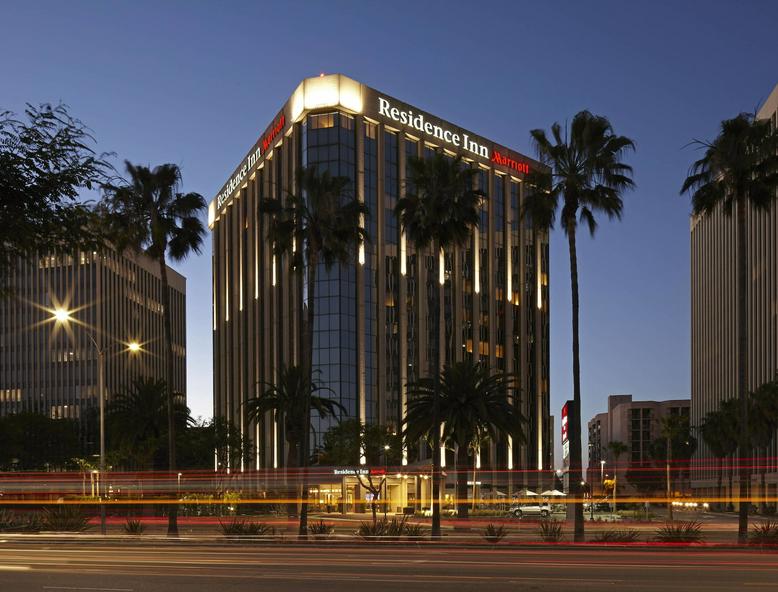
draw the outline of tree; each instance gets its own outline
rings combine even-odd
[[[760,490],[762,499],[760,505],[763,510],[766,505],[766,477],[768,458],[768,451],[778,428],[778,381],[772,381],[762,385],[750,394],[749,427],[752,447],[761,450],[763,457],[759,463],[759,471],[761,482]]]
[[[691,434],[691,429],[688,416],[680,414],[671,414],[660,417],[658,421],[660,437],[651,443],[651,454],[655,461],[665,463],[665,476],[666,494],[669,519],[673,521],[672,491],[672,477],[674,473],[680,476],[688,466],[688,462],[695,451],[697,444],[696,440]]]
[[[363,424],[357,419],[344,419],[336,425],[332,426],[324,436],[322,448],[317,451],[317,462],[322,465],[341,466],[358,465],[363,454],[368,466],[384,465],[396,466],[400,464],[402,459],[402,438],[388,427],[375,424]]]
[[[217,466],[228,467],[239,467],[241,462],[249,464],[253,456],[251,439],[243,437],[238,426],[223,418],[215,418],[209,421],[196,420],[183,431],[177,434],[178,442],[178,451],[177,464],[180,469],[214,469],[214,450],[216,455],[215,461]]]
[[[739,473],[740,500],[739,509],[738,542],[746,544],[748,537],[748,524],[750,464],[742,461],[750,456],[750,444],[748,434],[748,396],[747,385],[748,351],[747,242],[747,210],[768,211],[778,192],[778,132],[772,129],[770,120],[760,120],[751,114],[742,113],[736,117],[722,122],[718,136],[712,141],[693,140],[692,144],[704,151],[704,155],[692,164],[689,174],[681,187],[681,194],[691,193],[693,215],[707,217],[720,210],[728,217],[736,210],[737,265],[737,398],[740,403],[740,417],[741,427],[739,445],[740,466]]]
[[[63,470],[79,452],[78,427],[75,421],[70,419],[54,419],[38,413],[23,412],[0,418],[0,470]]]
[[[717,409],[706,414],[699,428],[700,435],[712,454],[717,460],[717,504],[721,504],[723,497],[722,492],[723,470],[723,459],[736,451],[738,438],[736,427],[737,419],[723,409]]]
[[[164,457],[164,442],[169,430],[168,411],[168,387],[163,379],[139,378],[132,382],[130,386],[113,395],[106,409],[106,417],[114,453],[135,467],[154,470],[158,467]],[[177,397],[174,406],[174,425],[182,431],[190,421],[188,409]]]
[[[10,111],[0,112],[0,224],[0,294],[9,292],[6,281],[17,262],[44,253],[98,249],[102,244],[102,237],[93,212],[87,204],[78,202],[80,191],[91,188],[105,179],[110,167],[90,146],[94,140],[89,131],[81,121],[72,117],[64,105],[53,106],[45,104],[36,107],[29,104],[25,111],[25,121],[20,120]]]
[[[624,442],[618,441],[612,441],[607,444],[607,449],[609,450],[610,454],[614,461],[613,471],[614,477],[613,482],[614,484],[612,496],[613,500],[613,511],[616,512],[616,489],[618,478],[618,460],[621,455],[629,451],[629,447]]]
[[[585,224],[593,237],[597,227],[596,214],[604,214],[610,219],[620,219],[623,207],[622,194],[635,186],[631,178],[632,168],[621,160],[627,151],[634,150],[634,142],[627,137],[616,135],[608,119],[584,110],[575,115],[569,129],[555,122],[551,127],[551,139],[540,129],[531,130],[531,135],[540,161],[551,169],[549,173],[538,171],[529,177],[530,192],[522,205],[522,216],[529,218],[536,229],[551,230],[558,212],[561,226],[568,239],[572,305],[573,404],[569,420],[574,436],[570,440],[570,463],[569,476],[572,492],[579,499],[574,508],[575,514],[574,541],[581,542],[584,538],[583,508],[580,499],[579,484],[582,479],[580,355],[579,349],[579,304],[577,232],[579,222]]]
[[[301,168],[296,178],[300,194],[289,193],[285,200],[262,199],[261,212],[270,215],[268,238],[277,256],[288,256],[292,269],[298,272],[306,287],[306,296],[303,306],[303,334],[301,348],[302,372],[313,385],[313,341],[316,295],[316,278],[320,263],[328,270],[336,264],[347,264],[356,260],[356,248],[368,239],[364,226],[364,219],[368,212],[366,206],[349,194],[351,181],[348,177],[333,176],[327,171],[320,173],[313,167]],[[299,532],[300,537],[307,537],[308,493],[307,467],[310,450],[309,430],[304,429],[298,463],[303,469],[303,485]],[[311,401],[304,402],[301,412],[305,426],[310,422]],[[310,395],[309,388],[304,394]]]
[[[485,194],[473,188],[477,170],[466,165],[461,157],[449,158],[441,152],[435,152],[431,157],[424,159],[412,157],[408,160],[408,182],[405,196],[398,200],[395,211],[403,233],[419,252],[430,247],[434,258],[448,250],[463,247],[470,239],[472,230],[478,227],[480,220],[479,205]],[[436,291],[432,306],[437,359],[433,361],[432,378],[433,396],[431,402],[430,416],[433,425],[440,426],[440,415],[438,399],[440,373],[444,357],[440,335],[440,292]],[[440,479],[441,475],[440,428],[431,431],[432,461],[432,537],[440,537]]]
[[[137,166],[125,161],[126,169],[131,179],[121,185],[105,184],[105,201],[108,211],[107,220],[111,242],[121,251],[128,247],[145,254],[158,263],[161,277],[165,356],[165,382],[168,388],[168,471],[176,471],[176,436],[174,420],[174,346],[172,340],[172,325],[167,264],[168,256],[175,261],[184,261],[192,252],[200,254],[205,230],[200,218],[207,207],[204,198],[198,193],[184,193],[179,191],[182,181],[180,168],[174,164],[164,164],[151,169],[145,166]],[[177,506],[171,505],[169,512],[168,536],[177,536]]]
[[[409,398],[404,426],[406,438],[413,440],[424,437],[431,441],[435,433],[440,432],[439,425],[443,422],[442,439],[445,444],[457,448],[457,480],[456,484],[458,517],[465,520],[468,516],[467,489],[468,450],[487,437],[497,441],[499,436],[510,435],[518,442],[526,441],[522,424],[525,420],[510,401],[509,392],[513,387],[515,376],[503,374],[490,375],[488,368],[481,364],[467,360],[446,365],[440,373],[438,382],[431,378],[424,378],[408,385]],[[433,416],[433,409],[437,406],[439,414],[436,421]]]

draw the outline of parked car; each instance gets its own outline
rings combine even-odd
[[[543,503],[539,503],[537,504],[522,504],[511,507],[509,511],[511,514],[517,518],[521,518],[527,516],[538,516],[542,518],[548,518],[552,512],[551,504]]]
[[[602,501],[594,501],[593,504],[594,505],[593,512],[611,512],[611,506],[609,502],[600,500]],[[584,504],[584,511],[588,512],[592,510],[592,505],[591,501]]]

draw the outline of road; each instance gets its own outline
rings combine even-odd
[[[679,590],[690,591],[775,590],[778,580],[778,553],[751,551],[661,549],[618,550],[540,548],[536,549],[484,548],[480,549],[388,546],[361,547],[270,545],[225,545],[153,542],[133,544],[0,541],[0,590],[11,592],[159,592],[164,591],[219,592],[315,590],[319,592],[352,590],[385,591],[471,590],[554,591],[569,589],[578,591],[656,591]]]

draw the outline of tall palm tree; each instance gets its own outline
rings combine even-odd
[[[551,139],[540,129],[531,130],[531,134],[539,160],[550,168],[550,173],[537,172],[528,179],[531,189],[522,206],[522,217],[529,217],[536,229],[551,230],[557,215],[568,240],[572,305],[573,409],[569,420],[575,436],[570,441],[570,458],[569,481],[577,502],[574,506],[575,516],[574,540],[580,542],[585,537],[580,485],[582,475],[580,358],[579,349],[579,304],[577,238],[578,223],[584,223],[593,237],[597,227],[596,214],[604,214],[610,219],[620,219],[623,207],[622,194],[634,186],[631,167],[622,161],[627,151],[634,150],[634,141],[624,136],[616,135],[608,119],[583,110],[575,115],[569,127],[554,123],[551,127]]]
[[[440,433],[439,425],[443,422],[442,438],[444,443],[457,448],[457,478],[456,482],[458,517],[465,520],[468,516],[467,492],[468,450],[486,437],[496,441],[501,436],[511,435],[517,443],[525,440],[523,425],[525,419],[510,401],[509,391],[514,388],[515,376],[505,374],[491,374],[486,366],[467,360],[446,365],[440,373],[438,384],[431,378],[423,378],[408,385],[409,398],[403,432],[410,441],[423,437],[432,440],[435,433]],[[436,406],[438,410],[437,422],[433,417],[433,410]]]
[[[674,462],[690,458],[696,448],[696,440],[691,435],[691,430],[688,416],[679,414],[672,414],[659,417],[658,422],[659,439],[653,443],[655,460],[665,460],[665,480],[667,504],[669,519],[673,521],[672,490],[672,472]],[[680,466],[677,470],[680,474]]]
[[[473,187],[477,170],[466,166],[461,157],[449,158],[439,151],[425,159],[411,157],[408,161],[408,178],[406,195],[398,200],[395,211],[403,233],[419,252],[430,247],[434,256],[453,248],[464,247],[470,238],[472,230],[478,227],[480,220],[479,204],[485,195]],[[440,295],[436,291],[432,308],[437,357],[432,375],[434,393],[430,412],[433,425],[440,426],[440,417],[438,399],[440,371],[444,357],[440,335]],[[440,428],[432,432],[432,537],[440,537],[440,509],[439,505],[441,468],[440,447]]]
[[[735,209],[736,215],[737,257],[737,360],[737,397],[740,403],[740,420],[743,427],[740,431],[740,456],[739,483],[740,493],[738,539],[741,544],[748,541],[748,524],[750,465],[746,460],[750,455],[750,444],[748,434],[748,407],[747,374],[748,363],[747,242],[747,210],[768,211],[778,192],[778,132],[772,129],[769,120],[760,120],[751,114],[742,113],[736,117],[722,122],[719,133],[713,141],[694,140],[692,144],[704,150],[703,156],[692,164],[689,174],[681,187],[681,194],[690,193],[694,216],[709,216],[720,209],[728,217]]]
[[[765,383],[750,394],[749,429],[753,448],[761,450],[763,457],[759,463],[760,487],[761,496],[760,507],[764,509],[766,502],[766,479],[768,450],[773,441],[778,424],[778,381]]]
[[[162,438],[166,435],[169,428],[167,386],[165,380],[141,377],[135,380],[126,388],[114,394],[106,409],[106,413],[114,445],[132,453],[141,452],[135,455],[142,465],[154,462],[154,457],[159,449]],[[191,420],[187,407],[178,398],[174,404],[174,425],[182,430]]]
[[[607,444],[607,448],[610,453],[610,455],[614,460],[613,472],[614,476],[613,501],[613,511],[616,512],[616,488],[618,480],[618,462],[621,455],[629,451],[629,447],[622,441],[612,441]]]
[[[305,414],[307,404],[323,418],[333,417],[346,412],[345,408],[333,398],[316,394],[328,392],[332,393],[331,389],[316,385],[300,366],[292,365],[280,369],[277,383],[266,383],[264,390],[256,397],[248,399],[245,403],[247,417],[250,422],[264,417],[270,411],[283,420],[285,437],[288,446],[287,459],[287,467],[298,467],[302,456],[307,456],[303,443],[305,432],[311,429],[310,417],[306,422]]]
[[[350,190],[351,179],[341,176],[333,176],[327,171],[320,173],[313,167],[299,169],[297,177],[298,194],[290,193],[285,200],[262,199],[261,212],[270,215],[268,238],[276,255],[288,256],[292,268],[302,276],[306,289],[301,349],[302,371],[313,385],[313,337],[315,313],[317,271],[321,263],[328,270],[336,264],[347,264],[355,261],[358,246],[368,239],[364,226],[364,220],[368,213],[366,206],[355,198]],[[307,470],[310,448],[309,430],[305,429],[303,434],[299,466],[303,467],[303,484],[299,531],[301,537],[307,536],[308,495]],[[311,408],[310,389],[307,389],[308,399],[302,410],[305,423],[310,421]]]
[[[176,470],[174,407],[174,357],[167,263],[168,256],[175,261],[182,261],[192,253],[200,254],[205,232],[201,217],[206,208],[206,202],[200,194],[192,192],[184,193],[179,190],[182,181],[180,168],[174,164],[162,164],[153,169],[125,161],[126,169],[130,179],[122,184],[109,184],[104,187],[108,212],[109,234],[114,244],[120,251],[128,247],[145,254],[158,263],[161,277],[161,295],[163,314],[168,417],[168,469],[171,473]],[[177,506],[172,504],[169,511],[168,536],[177,536]]]
[[[736,418],[722,409],[717,409],[706,414],[699,428],[700,435],[710,451],[717,460],[717,505],[722,503],[723,459],[735,452],[737,448],[738,437],[736,426]]]

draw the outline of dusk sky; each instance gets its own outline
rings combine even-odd
[[[0,108],[22,111],[25,103],[63,102],[94,131],[98,150],[115,152],[117,168],[124,159],[143,164],[177,163],[182,168],[185,190],[201,192],[209,202],[297,85],[304,77],[340,72],[485,137],[533,156],[528,130],[568,119],[583,108],[609,117],[617,133],[634,138],[638,151],[627,160],[634,166],[637,190],[626,195],[623,222],[602,224],[595,240],[579,240],[583,420],[604,409],[608,393],[631,393],[642,400],[690,396],[689,201],[677,193],[696,151],[684,146],[693,138],[712,138],[721,120],[756,108],[778,81],[775,26],[778,21],[777,2],[467,2],[160,2],[4,2],[2,12]],[[175,267],[187,277],[187,331],[188,397],[194,416],[212,415],[210,234],[201,254]],[[572,394],[569,266],[565,237],[555,231],[551,244],[551,386],[553,415]]]

